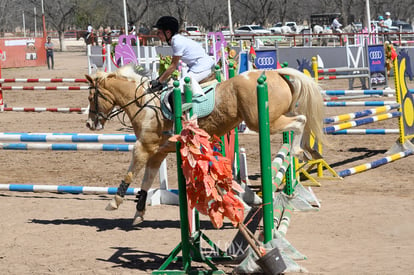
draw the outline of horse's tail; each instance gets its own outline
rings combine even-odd
[[[311,132],[317,140],[323,144],[328,142],[325,135],[324,136],[323,129],[324,109],[323,98],[318,85],[312,78],[295,69],[289,68],[282,68],[282,69],[275,70],[282,75],[289,76],[289,80],[292,84],[294,89],[292,96],[292,102],[290,107],[290,111],[299,114],[305,115],[307,119],[305,126],[304,133],[303,145],[309,145]]]

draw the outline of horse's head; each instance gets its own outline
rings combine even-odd
[[[110,118],[110,114],[116,105],[114,96],[102,85],[105,81],[105,77],[98,74],[93,78],[89,75],[85,75],[85,76],[89,83],[89,90],[90,90],[88,99],[89,101],[89,114],[87,122],[86,120],[86,125],[89,129],[94,130],[99,130],[103,129],[105,122]]]

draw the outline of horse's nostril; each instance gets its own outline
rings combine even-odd
[[[86,123],[86,127],[92,130],[94,129],[93,124],[90,120],[87,120]]]

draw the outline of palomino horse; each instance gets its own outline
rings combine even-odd
[[[98,38],[96,34],[95,33],[91,33],[88,37],[88,33],[86,30],[76,31],[76,37],[78,41],[81,38],[83,38],[87,46],[88,45],[98,45]]]
[[[151,186],[162,162],[166,157],[168,153],[175,151],[175,144],[169,141],[173,127],[173,122],[163,117],[160,106],[159,94],[150,92],[148,78],[135,73],[133,67],[125,66],[112,73],[99,72],[93,76],[86,75],[90,88],[89,101],[90,107],[87,125],[91,130],[103,129],[106,120],[118,113],[120,109],[113,111],[115,106],[119,106],[129,117],[137,139],[129,169],[124,181],[120,184],[117,194],[109,204],[106,210],[113,210],[118,208],[133,177],[145,166],[145,170],[140,192],[137,196],[137,211],[133,221],[133,225],[140,223],[144,217],[147,192]],[[305,152],[301,147],[301,139],[304,134],[302,145],[307,151],[311,151],[309,144],[311,131],[319,141],[324,142],[324,136],[322,131],[323,111],[323,100],[317,84],[309,77],[294,69],[286,68],[273,71],[265,71],[268,86],[270,135],[282,131],[294,131],[292,146],[292,153],[296,156],[302,156]],[[257,80],[263,72],[260,71],[249,71],[218,84],[215,91],[215,107],[211,114],[206,117],[199,118],[199,126],[211,135],[222,136],[244,121],[251,130],[259,131],[256,91],[257,87]]]

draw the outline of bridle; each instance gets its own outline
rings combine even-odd
[[[102,93],[96,84],[90,84],[89,89],[90,90],[94,89],[93,99],[94,103],[94,110],[89,110],[90,113],[95,114],[95,117],[93,122],[96,126],[101,118],[106,121],[111,119],[119,114],[124,112],[125,108],[135,103],[139,108],[135,114],[130,120],[132,121],[144,108],[148,107],[153,108],[160,109],[160,107],[155,105],[149,105],[152,100],[156,98],[160,98],[161,91],[154,92],[147,88],[146,91],[137,97],[137,92],[139,88],[143,86],[144,81],[140,81],[142,82],[136,87],[135,92],[135,98],[126,104],[117,109],[114,108],[117,104]],[[108,114],[102,113],[104,112],[99,111],[99,97],[110,103],[112,106],[112,111]],[[142,105],[140,103],[140,99],[149,94],[153,96]],[[97,83],[97,77],[93,83]],[[125,126],[126,126],[124,122],[120,122]]]

